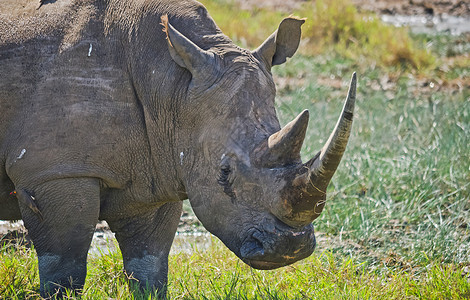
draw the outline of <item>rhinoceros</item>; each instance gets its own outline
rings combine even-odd
[[[45,296],[66,288],[81,289],[85,283],[87,254],[97,222],[105,219],[116,236],[122,253],[125,272],[142,287],[164,292],[167,283],[168,257],[181,214],[183,200],[188,199],[196,215],[207,230],[216,236],[245,263],[256,269],[272,269],[288,265],[310,256],[316,245],[312,221],[319,216],[325,204],[327,187],[341,159],[351,131],[357,78],[354,73],[343,109],[335,128],[323,148],[312,158],[304,163],[300,154],[309,118],[307,109],[282,128],[275,112],[275,88],[271,68],[291,58],[298,48],[304,19],[289,17],[282,20],[277,30],[253,51],[240,48],[221,32],[202,4],[192,0],[173,1],[169,0],[64,0],[50,1],[23,0],[0,2],[0,220],[23,220],[37,251],[41,294]]]

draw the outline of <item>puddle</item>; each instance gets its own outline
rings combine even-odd
[[[98,257],[103,255],[107,255],[117,250],[118,244],[113,232],[109,230],[103,230],[95,231],[91,245],[87,255],[94,257]]]
[[[208,232],[194,232],[192,233],[177,233],[171,248],[170,254],[174,254],[181,253],[190,254],[196,251],[199,252],[204,252],[210,249],[212,245],[212,241],[214,237]]]
[[[190,233],[185,232],[181,233],[177,233],[174,240],[169,255],[181,253],[190,254],[196,251],[199,252],[205,252],[211,247],[213,238],[209,232],[192,232]],[[92,257],[98,257],[103,255],[107,255],[116,251],[118,247],[117,241],[111,231],[102,231],[98,232],[95,232],[91,246],[88,254]]]
[[[23,221],[13,221],[15,222],[9,221],[4,221],[0,220],[0,237],[4,234],[5,234],[9,231],[25,231],[24,224],[23,226]]]
[[[405,26],[410,28],[413,33],[440,33],[446,32],[454,35],[458,35],[470,32],[470,17],[451,16],[443,14],[441,15],[428,16],[424,15],[397,15],[382,15],[381,20],[386,23],[391,24],[397,27],[403,27]]]
[[[201,252],[208,250],[212,244],[212,237],[210,233],[206,231],[202,231],[200,227],[199,230],[189,230],[188,223],[193,223],[195,220],[188,221],[184,216],[182,221],[175,236],[169,255],[181,253],[190,254],[196,251]],[[117,250],[118,246],[114,233],[110,231],[106,221],[102,221],[98,224],[94,234],[91,246],[90,245],[89,255],[93,257],[98,257],[103,255],[107,255]]]

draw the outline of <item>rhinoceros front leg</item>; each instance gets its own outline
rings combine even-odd
[[[35,247],[38,257],[38,263],[40,279],[40,292],[43,297],[55,294],[61,294],[67,288],[77,290],[83,287],[86,275],[86,264],[87,254],[99,214],[99,183],[97,179],[89,178],[80,178],[76,179],[64,179],[49,181],[40,185],[24,184],[16,186],[17,195],[23,220]]]
[[[123,257],[123,261],[126,274],[129,276],[131,285],[136,286],[142,291],[146,291],[157,292],[160,297],[165,297],[168,272],[168,256],[177,228],[181,214],[182,208],[182,202],[172,202],[163,205],[157,209],[140,214],[128,219],[111,222],[109,222],[111,229],[115,232]]]

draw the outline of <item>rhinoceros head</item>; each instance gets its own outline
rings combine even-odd
[[[182,153],[181,162],[184,166],[186,191],[194,211],[205,227],[219,238],[238,256],[249,265],[261,269],[271,269],[287,265],[310,255],[316,246],[312,221],[319,216],[325,204],[326,189],[343,155],[351,129],[355,99],[356,79],[354,74],[343,111],[330,138],[318,154],[304,164],[301,159],[300,152],[306,132],[309,115],[307,109],[281,129],[274,108],[275,88],[271,73],[271,67],[285,62],[298,48],[303,20],[291,17],[283,20],[278,29],[256,50],[248,51],[229,44],[203,50],[177,30],[163,17],[164,30],[167,34],[168,48],[173,59],[177,64],[191,72],[192,77],[188,92],[188,101],[192,103],[185,115],[191,125],[186,134],[192,146]]]

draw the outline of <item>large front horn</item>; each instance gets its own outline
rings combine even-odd
[[[282,201],[274,206],[273,213],[280,219],[287,224],[294,227],[304,226],[310,223],[320,215],[325,204],[327,187],[340,162],[346,147],[349,137],[351,131],[356,94],[356,75],[354,72],[351,82],[347,98],[342,111],[335,128],[324,146],[318,154],[306,163],[298,170],[292,174],[290,180],[291,184],[287,184],[283,190],[281,195]]]

